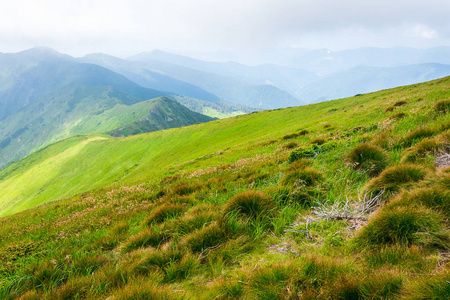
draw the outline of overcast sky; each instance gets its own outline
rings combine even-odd
[[[154,49],[160,49],[181,53],[230,51],[238,53],[251,53],[274,47],[326,48],[336,50],[369,46],[382,47],[405,46],[424,48],[442,45],[450,46],[450,0],[274,0],[75,0],[0,0],[0,52],[15,52],[36,46],[45,46],[76,56],[97,52],[102,52],[123,57]]]

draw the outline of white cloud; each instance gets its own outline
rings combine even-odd
[[[440,37],[437,31],[425,25],[421,24],[416,24],[414,25],[406,26],[405,31],[405,35],[407,36],[420,38],[427,39],[437,39]]]
[[[181,51],[204,50],[208,51],[227,50],[249,51],[270,47],[285,46],[343,48],[366,46],[410,46],[450,44],[450,27],[448,19],[450,4],[448,0],[396,0],[361,1],[357,0],[214,0],[167,0],[163,1],[147,0],[16,0],[0,2],[0,51],[15,51],[38,45],[45,45],[70,54],[80,55],[91,52],[103,52],[119,55],[127,55],[156,48],[170,49]]]

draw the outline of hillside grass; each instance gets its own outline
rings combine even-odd
[[[450,136],[450,114],[435,105],[450,95],[450,78],[308,106],[261,112],[187,127],[116,139],[99,135],[80,136],[49,146],[0,172],[0,188],[16,195],[12,202],[3,193],[0,204],[5,208],[0,226],[0,299],[68,299],[72,298],[105,299],[113,296],[117,299],[356,299],[440,299],[449,292],[449,259],[450,237],[448,216],[450,181],[450,168],[437,156],[449,154]],[[368,145],[382,152],[383,165],[374,172],[369,163],[359,168],[350,154],[361,153],[360,145]],[[403,161],[426,138],[433,138],[436,146],[407,161]],[[434,135],[411,133],[422,127],[431,128]],[[404,172],[421,175],[405,177]]]

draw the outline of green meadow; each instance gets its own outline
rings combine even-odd
[[[183,127],[119,138],[99,134],[79,135],[46,147],[7,167],[0,172],[0,298],[11,299],[443,299],[450,294],[449,230],[450,178],[449,160],[450,144],[450,77],[439,80],[305,106],[259,112]]]

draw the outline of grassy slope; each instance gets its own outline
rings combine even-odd
[[[171,128],[183,127],[194,124],[207,122],[213,120],[212,118],[192,111],[188,109],[174,100],[166,97],[163,98],[155,99],[153,108],[151,110],[147,110],[147,115],[139,120],[129,123],[124,123],[125,125],[107,133],[110,135],[116,137],[122,137]]]
[[[354,98],[339,102],[321,104],[275,111],[267,111],[234,118],[226,119],[179,129],[161,131],[117,140],[109,139],[89,144],[81,151],[63,162],[52,164],[51,168],[45,166],[47,176],[33,179],[36,186],[47,186],[40,181],[52,181],[53,185],[38,192],[32,186],[20,184],[23,180],[20,174],[13,180],[3,179],[0,183],[0,189],[8,187],[15,191],[15,195],[20,195],[22,201],[29,201],[33,199],[32,203],[29,207],[88,190],[104,186],[118,180],[143,176],[152,176],[166,172],[171,168],[188,161],[219,151],[257,140],[261,140],[280,137],[288,133],[302,128],[313,130],[321,126],[321,122],[330,121],[330,116],[323,111],[339,107],[341,113],[335,112],[332,118],[336,129],[352,126],[357,122],[380,119],[384,112],[376,110],[370,110],[361,111],[356,103],[378,104],[371,98]],[[4,193],[0,198],[0,202],[5,207],[10,203],[19,200]],[[34,163],[26,166],[38,173],[43,165]],[[5,209],[1,214],[6,216],[9,210]],[[25,160],[33,160],[33,154]],[[353,117],[358,113],[358,120]],[[46,155],[42,152],[35,155]],[[66,188],[60,189],[63,184]],[[49,163],[53,159],[49,157]]]
[[[438,220],[432,232],[437,239],[420,239],[407,243],[389,242],[378,247],[364,246],[364,232],[355,240],[351,220],[320,220],[315,217],[305,199],[315,200],[326,205],[348,198],[354,202],[370,178],[369,173],[352,169],[346,161],[347,154],[358,144],[370,140],[384,146],[391,166],[397,166],[408,151],[402,139],[419,125],[431,128],[434,136],[442,136],[449,124],[450,116],[433,112],[436,100],[450,98],[450,77],[437,81],[308,106],[261,112],[213,122],[118,139],[92,135],[73,138],[46,148],[0,172],[0,187],[22,195],[20,203],[29,207],[63,197],[71,197],[0,219],[0,256],[8,263],[0,268],[0,296],[13,297],[28,291],[28,296],[56,298],[69,295],[97,299],[119,294],[119,299],[131,299],[139,293],[152,293],[157,290],[169,297],[202,298],[254,298],[337,297],[335,292],[344,293],[342,299],[369,299],[376,293],[385,293],[378,298],[420,297],[418,290],[429,296],[434,287],[448,292],[448,266],[442,253],[446,251],[444,238],[448,236],[448,219],[430,209],[426,212]],[[264,191],[276,203],[271,216],[263,215],[256,221],[225,214],[231,198],[246,190]],[[292,150],[286,146],[308,148],[311,141],[321,137],[327,140],[325,151],[306,164],[311,164],[310,174],[322,174],[312,186],[302,187],[306,181],[289,182],[293,165],[287,159]],[[431,155],[415,162],[429,173],[426,182],[408,186],[409,190],[448,181],[448,175],[435,169]],[[169,213],[164,219],[152,224],[157,211],[172,206],[179,203],[185,213]],[[194,231],[187,229],[198,215],[215,220],[200,222]],[[299,203],[283,202],[281,196],[290,189]],[[428,293],[416,274],[437,274],[427,281]],[[160,264],[155,256],[178,255],[183,256]],[[304,129],[311,131],[307,135],[287,136]],[[20,184],[33,177],[30,187]],[[23,208],[14,205],[6,214]],[[444,207],[448,207],[449,198],[444,195]],[[105,188],[73,196],[100,187]],[[390,200],[396,197],[391,194],[384,199]],[[168,238],[167,243],[160,246],[161,241]],[[2,205],[7,203],[3,194]]]
[[[7,193],[0,194],[0,202],[4,208],[0,215],[10,214],[7,206],[20,200],[30,203],[29,207],[107,185],[119,180],[142,177],[158,176],[183,163],[219,151],[223,151],[229,148],[266,139],[277,138],[300,129],[317,130],[321,129],[324,122],[332,123],[335,132],[355,127],[359,124],[378,123],[386,117],[385,111],[377,109],[385,94],[392,97],[392,91],[389,91],[307,106],[255,113],[241,117],[227,119],[176,129],[162,131],[120,139],[107,139],[88,144],[77,154],[57,163],[52,163],[52,156],[47,157],[51,167],[35,163],[27,164],[26,161],[33,161],[35,155],[46,155],[44,151],[25,159],[24,166],[13,180],[6,176],[0,183],[0,189],[10,189],[15,191],[12,196]],[[47,176],[33,178],[34,185],[22,185],[24,170],[31,169],[38,174],[42,168],[45,168]],[[433,88],[427,97],[445,98],[445,92]],[[398,88],[394,92],[400,92],[404,98],[417,94],[407,88]],[[229,158],[219,157],[225,161],[236,159],[236,155]],[[4,172],[8,172],[8,168],[0,173],[0,178]],[[46,182],[53,182],[47,187]],[[418,110],[420,102],[416,104]],[[216,160],[211,164],[218,164]],[[418,94],[426,93],[422,91]]]

